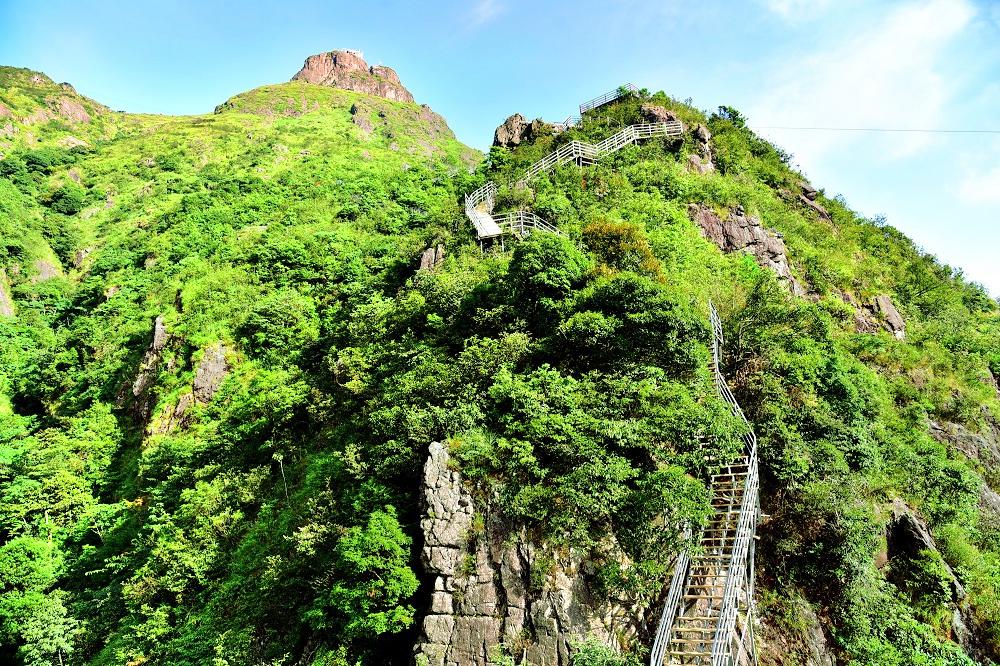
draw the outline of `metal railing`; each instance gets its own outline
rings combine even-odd
[[[570,115],[565,120],[556,122],[549,123],[555,132],[563,132],[571,128],[579,126],[582,121],[582,117]]]
[[[754,627],[754,538],[760,514],[756,435],[721,372],[721,354],[724,341],[721,321],[714,305],[709,303],[712,334],[712,371],[717,392],[743,426],[744,451],[739,462],[727,465],[728,472],[713,476],[710,486],[713,505],[720,520],[715,529],[703,532],[700,538],[703,554],[682,552],[678,559],[651,653],[650,666],[681,663],[721,666],[756,662]],[[704,637],[709,631],[711,638],[691,638],[691,634]],[[729,517],[731,511],[737,516],[734,525]],[[736,472],[733,468],[745,468],[746,472]],[[719,586],[723,589],[721,597],[717,597]],[[712,601],[721,598],[717,607]],[[708,586],[710,580],[721,581]],[[682,632],[679,638],[674,637],[675,632]],[[688,600],[686,606],[678,600]],[[742,486],[736,481],[742,477]]]
[[[605,155],[613,153],[626,146],[641,140],[661,136],[680,136],[683,132],[683,125],[678,121],[656,123],[644,123],[629,126],[595,144],[574,140],[567,143],[537,162],[531,165],[517,182],[518,186],[525,185],[534,177],[559,165],[573,161],[578,163],[593,162]]]
[[[743,437],[745,446],[744,454],[747,473],[740,509],[734,544],[730,556],[731,567],[727,579],[711,653],[711,666],[726,666],[734,661],[734,653],[744,650],[756,661],[756,653],[752,628],[753,621],[753,597],[752,542],[755,535],[759,514],[759,485],[756,436],[749,422],[721,372],[721,349],[724,343],[721,321],[714,304],[710,303],[710,319],[713,330],[713,360],[717,390],[732,412],[740,421],[744,429]],[[745,646],[736,630],[736,624],[739,611],[741,590],[746,598],[746,622],[749,628],[750,647]]]
[[[638,141],[659,136],[678,136],[683,133],[683,125],[678,121],[656,123],[643,123],[629,126],[610,136],[595,145],[582,141],[572,140],[528,167],[524,174],[516,181],[515,186],[526,186],[531,179],[559,165],[572,162],[582,165],[592,163],[604,155],[610,154]],[[493,215],[498,187],[494,182],[490,181],[467,195],[465,199],[465,213],[475,227],[480,240],[497,236],[501,233],[497,220]],[[622,87],[581,105],[581,113],[612,101],[626,93],[630,94],[638,90],[632,83]],[[564,130],[577,125],[581,122],[580,117],[569,116],[562,124],[556,124]],[[544,224],[531,227],[559,233],[554,226],[538,218]]]
[[[639,88],[631,83],[627,83],[611,91],[580,104],[579,108],[581,116],[588,111],[592,110],[621,98],[632,94],[638,92]]]
[[[690,555],[686,549],[679,554],[675,564],[672,580],[658,627],[651,653],[650,664],[658,666],[663,663],[663,659],[670,641],[673,627],[673,620],[676,616],[681,596],[686,586],[690,564]],[[684,539],[689,539],[692,535],[689,527],[684,530]]]
[[[527,211],[520,210],[513,212],[495,216],[494,220],[503,232],[523,238],[535,230],[561,234],[557,228],[534,213]]]

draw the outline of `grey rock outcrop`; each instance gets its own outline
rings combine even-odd
[[[434,247],[429,247],[422,252],[419,267],[420,270],[433,270],[444,261],[445,252],[443,244],[438,244]]]
[[[932,534],[926,522],[901,500],[896,499],[891,506],[891,518],[886,529],[887,557],[891,568],[894,561],[917,558],[924,550],[940,555]],[[983,629],[967,600],[967,592],[958,577],[948,564],[941,559],[940,563],[948,577],[948,583],[951,595],[950,603],[952,615],[951,624],[951,636],[973,659],[983,663],[989,663],[991,655],[984,654],[983,646],[989,644],[983,640]]]
[[[15,308],[13,300],[10,295],[9,290],[9,285],[6,272],[3,268],[0,268],[0,316],[15,316]]]
[[[706,174],[714,171],[713,154],[711,148],[711,133],[705,125],[698,124],[692,132],[696,152],[689,154],[688,158],[689,166],[695,171],[702,174]]]
[[[978,462],[988,470],[995,470],[1000,476],[1000,431],[994,426],[988,427],[982,432],[973,432],[963,425],[945,421],[941,422],[931,421],[929,425],[929,433],[937,440],[961,452],[969,458]]]
[[[780,627],[765,620],[762,623],[762,631],[758,639],[759,662],[761,666],[778,666],[791,663],[813,666],[836,666],[837,662],[833,647],[820,619],[807,601],[799,595],[787,595],[786,602],[793,611],[795,620],[794,624]]]
[[[230,369],[227,358],[228,349],[223,343],[219,342],[206,348],[196,370],[191,390],[180,394],[175,404],[168,404],[148,426],[146,434],[162,434],[169,433],[190,423],[192,418],[191,409],[196,405],[209,403],[228,374]]]
[[[640,113],[644,121],[653,123],[666,122],[672,122],[680,119],[674,113],[662,106],[644,103],[640,107]]]
[[[863,304],[849,292],[835,291],[836,295],[843,301],[854,308],[854,320],[855,330],[860,333],[875,333],[883,329],[891,333],[899,340],[905,339],[906,322],[893,303],[890,296],[883,294],[877,296],[869,302]]]
[[[766,230],[757,217],[747,215],[740,206],[730,210],[725,221],[709,207],[689,204],[689,215],[701,230],[704,236],[713,242],[724,252],[745,251],[752,255],[760,266],[772,270],[788,287],[794,295],[805,295],[805,290],[792,275],[784,242],[780,234]]]
[[[350,109],[353,124],[358,127],[365,139],[369,138],[374,130],[374,125],[370,118],[371,109],[357,103],[353,103]]]
[[[424,469],[422,492],[424,545],[420,556],[426,571],[433,577],[431,598],[422,625],[422,632],[414,651],[417,662],[437,666],[488,666],[500,649],[512,650],[517,663],[545,666],[570,666],[573,641],[593,636],[620,650],[620,641],[635,635],[641,611],[600,600],[592,591],[586,573],[587,565],[578,554],[549,550],[529,542],[523,533],[506,534],[498,517],[491,515],[489,502],[477,501],[463,482],[460,473],[452,468],[446,444],[433,442]],[[547,565],[541,590],[532,589],[531,581],[539,578],[537,570],[540,560]]]
[[[414,102],[413,96],[402,84],[396,72],[391,68],[383,66],[369,66],[359,52],[348,50],[337,50],[309,56],[300,71],[294,75],[292,79],[364,93],[400,102]]]
[[[213,397],[218,388],[230,371],[226,357],[226,347],[221,343],[217,343],[206,348],[197,368],[193,383],[193,395],[199,402],[208,403]]]
[[[61,273],[59,267],[47,260],[39,259],[34,262],[34,266],[38,273],[32,281],[38,282],[58,277]]]
[[[152,399],[150,395],[150,389],[156,378],[159,368],[162,353],[169,339],[162,315],[155,317],[151,342],[144,354],[135,379],[131,387],[131,394],[134,399],[134,408],[137,418],[144,421],[149,417]],[[126,396],[120,396],[119,403],[123,401]]]
[[[914,513],[902,500],[896,499],[891,506],[892,516],[886,528],[887,556],[890,566],[896,558],[914,559],[923,551],[938,552],[935,541],[926,522]],[[951,590],[952,602],[958,603],[965,598],[966,592],[955,573],[946,563],[942,563],[950,577],[949,585]]]
[[[552,126],[539,119],[529,121],[519,113],[514,113],[495,129],[493,145],[506,148],[512,148],[525,142],[529,142],[546,133],[552,131]]]
[[[888,295],[883,294],[876,296],[873,305],[874,312],[881,316],[885,328],[897,338],[901,340],[905,339],[905,332],[906,326],[904,320]]]
[[[809,208],[816,212],[820,217],[827,220],[831,219],[829,212],[820,204],[814,200],[809,198],[806,194],[799,194],[799,201]]]

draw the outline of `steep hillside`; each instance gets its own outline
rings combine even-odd
[[[881,220],[866,220],[807,184],[779,150],[754,136],[732,108],[708,116],[665,95],[640,92],[588,112],[573,128],[509,119],[486,160],[456,141],[443,119],[411,99],[392,69],[370,68],[353,52],[312,56],[294,81],[242,93],[202,117],[123,115],[73,96],[91,119],[26,121],[72,93],[29,71],[1,69],[0,104],[11,113],[0,177],[0,661],[18,664],[634,664],[645,660],[686,524],[697,529],[711,512],[705,480],[739,449],[741,429],[713,388],[707,302],[719,305],[726,337],[725,370],[760,439],[764,520],[757,549],[760,663],[965,664],[1000,660],[1000,306]],[[633,122],[679,118],[682,136],[646,140],[586,167],[567,164],[517,186],[526,166],[572,140],[597,142]],[[561,231],[477,242],[460,201],[488,178],[499,183],[496,211],[531,210]]]

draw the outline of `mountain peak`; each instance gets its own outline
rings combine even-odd
[[[380,65],[368,66],[361,51],[342,49],[309,56],[300,70],[292,79],[374,95],[395,101],[414,102],[412,94],[403,86],[396,72],[391,68]]]

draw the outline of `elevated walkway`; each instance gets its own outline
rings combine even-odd
[[[685,552],[679,556],[651,654],[650,666],[683,665],[710,666],[750,666],[757,662],[754,631],[754,541],[760,514],[759,502],[756,436],[721,372],[720,359],[723,342],[721,322],[714,306],[710,304],[710,315],[713,332],[713,349],[712,368],[718,393],[745,428],[743,455],[710,478],[711,505],[714,511],[700,536],[698,548],[691,553]]]
[[[683,132],[683,125],[678,121],[669,122],[636,124],[625,128],[596,144],[579,141],[570,141],[529,167],[516,182],[516,186],[526,186],[533,178],[560,165],[572,162],[580,166],[588,166],[601,158],[639,141],[656,137],[680,136]],[[479,241],[497,237],[505,233],[515,233],[523,236],[535,229],[559,233],[557,228],[536,215],[520,211],[514,224],[511,219],[501,220],[493,214],[498,186],[492,180],[466,196],[465,213],[475,228]],[[580,105],[581,114],[617,100],[623,96],[632,94],[639,89],[632,84],[627,84]],[[564,131],[579,124],[581,118],[570,116],[565,121],[554,125]]]

